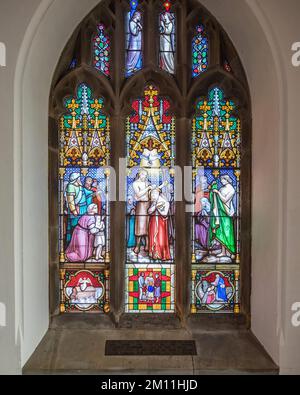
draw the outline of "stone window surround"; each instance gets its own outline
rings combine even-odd
[[[176,227],[177,236],[176,251],[177,279],[176,296],[177,317],[182,321],[216,323],[250,326],[251,260],[251,110],[250,95],[246,77],[239,57],[229,38],[217,21],[196,1],[188,1],[182,2],[178,0],[174,4],[178,20],[177,49],[177,72],[175,78],[157,68],[157,46],[153,46],[153,37],[157,36],[158,1],[147,1],[141,2],[145,9],[145,39],[144,69],[128,80],[124,78],[124,62],[125,58],[123,40],[118,40],[118,36],[124,37],[124,23],[116,23],[116,20],[122,20],[128,2],[122,1],[112,8],[101,2],[78,26],[64,49],[53,78],[50,97],[49,120],[49,205],[50,230],[49,234],[50,248],[50,317],[57,318],[59,308],[59,288],[57,198],[58,135],[57,120],[64,111],[63,98],[74,93],[78,84],[83,81],[90,85],[95,96],[104,96],[107,112],[111,119],[111,165],[117,169],[119,157],[124,157],[125,147],[125,120],[130,110],[131,99],[141,96],[146,83],[151,82],[158,86],[161,94],[171,98],[173,112],[176,117],[177,165],[182,166],[190,165],[190,140],[186,130],[191,131],[191,120],[197,99],[206,95],[210,87],[218,83],[228,97],[234,98],[239,107],[242,124],[242,167],[241,274],[241,313],[237,315],[214,314],[190,316],[190,217],[186,215],[184,202],[178,202],[176,206],[176,224],[186,224]],[[150,321],[146,316],[135,317],[123,314],[125,245],[125,205],[121,202],[112,202],[111,207],[111,250],[112,254],[111,277],[111,321],[118,323],[138,321],[145,322]],[[99,22],[104,23],[112,37],[112,76],[110,80],[96,71],[92,66],[92,37]],[[195,28],[199,21],[205,25],[210,42],[210,69],[197,78],[192,80],[190,63],[191,59],[191,43]],[[73,70],[67,69],[75,53],[78,57],[78,66]],[[223,59],[228,60],[232,68],[232,74],[223,70]],[[160,316],[156,320],[166,320]]]

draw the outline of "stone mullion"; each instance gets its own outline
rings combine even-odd
[[[113,40],[114,52],[114,65],[113,69],[114,75],[114,89],[116,96],[116,102],[119,99],[122,82],[124,76],[125,56],[124,47],[125,49],[125,30],[124,23],[116,23],[115,28]],[[116,21],[124,21],[124,14],[123,9],[120,3],[116,3]],[[117,103],[115,103],[115,112],[117,107]],[[122,38],[120,41],[120,36]]]
[[[124,36],[124,28],[121,23],[116,23],[113,39],[112,38],[114,55],[113,79],[114,85],[115,99],[111,113],[110,124],[110,144],[111,148],[110,163],[111,167],[115,170],[116,176],[118,176],[119,148],[120,136],[118,136],[118,131],[120,130],[119,119],[119,110],[120,106],[119,101],[124,61],[122,58],[123,52],[122,47],[123,41],[118,38]],[[120,255],[120,238],[122,238],[120,231],[122,221],[118,221],[120,214],[119,203],[116,201],[110,201],[110,257],[111,261],[110,270],[110,297],[111,311],[114,317],[117,322],[121,303],[120,301],[121,297],[119,287],[121,281],[120,277],[120,273],[122,269]],[[115,8],[116,18],[117,21],[123,21],[123,11],[121,3],[117,3]],[[111,176],[111,182],[117,182],[116,178]],[[117,185],[111,185],[111,190],[117,188]]]
[[[119,158],[124,158],[125,144],[125,137],[124,122],[121,116],[115,114],[111,119],[111,166],[116,170],[116,201],[111,203],[111,298],[112,310],[117,321],[124,309],[123,302],[124,297],[125,269],[124,265],[125,263],[125,203],[121,201],[122,193],[119,188],[119,181],[120,177],[119,170]]]
[[[219,28],[214,26],[212,28],[211,25],[209,31],[208,29],[210,54],[209,61],[209,67],[218,66],[222,65],[221,64],[221,33]]]
[[[147,6],[145,7],[143,16],[144,28],[144,67],[157,67],[158,57],[157,49],[156,49],[158,42],[158,31],[157,10],[153,1],[150,0]]]
[[[188,51],[189,45],[186,39],[181,39],[187,37],[187,11],[186,2],[183,2],[180,7],[178,7],[176,11],[177,17],[177,24],[176,41],[177,45],[176,52],[177,68],[176,66],[177,74],[177,78],[180,83],[181,90],[183,95],[186,96],[188,92],[188,86],[189,64]]]
[[[176,265],[176,301],[177,311],[181,319],[184,321],[187,316],[189,303],[188,300],[189,288],[190,256],[190,252],[189,221],[189,217],[186,212],[186,204],[184,198],[184,185],[182,182],[182,200],[176,202],[176,212],[175,216],[176,228],[176,253],[175,257]],[[184,117],[177,119],[176,138],[177,155],[176,160],[176,164],[182,169],[182,176],[184,173],[184,167],[189,163],[188,156],[189,151],[187,141],[189,141],[187,138],[189,123],[190,122]]]

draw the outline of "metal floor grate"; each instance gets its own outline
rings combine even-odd
[[[123,341],[117,340],[113,341],[106,341],[105,352],[105,356],[184,356],[197,355],[197,351],[195,341],[175,340],[121,340]]]

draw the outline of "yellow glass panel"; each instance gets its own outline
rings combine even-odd
[[[147,310],[147,306],[148,305],[143,304],[139,305],[139,310]]]
[[[134,283],[131,281],[130,280],[128,287],[129,292],[133,292],[134,290]]]

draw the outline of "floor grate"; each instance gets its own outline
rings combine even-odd
[[[105,356],[184,356],[197,355],[197,351],[195,341],[175,340],[123,340],[121,341],[117,340],[113,341],[109,340],[111,341],[106,341],[105,352]]]

